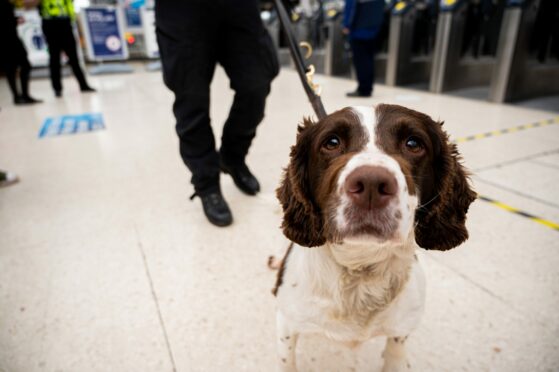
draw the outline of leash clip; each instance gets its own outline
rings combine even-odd
[[[314,83],[313,81],[315,70],[314,64],[308,66],[305,74],[306,78],[308,84],[317,96],[320,96],[322,89],[319,85]],[[299,47],[305,48],[306,52],[304,57],[307,61],[311,57],[313,53],[313,49],[310,43],[306,42],[307,41],[303,41],[299,43]]]
[[[307,82],[311,88],[317,96],[320,96],[322,91],[322,87],[318,84],[314,84],[313,80],[315,72],[315,68],[313,64],[312,64],[308,66],[308,69],[305,75],[306,76]]]
[[[306,52],[304,58],[307,60],[311,57],[313,53],[313,49],[310,43],[306,42],[307,41],[303,41],[299,43],[299,46],[306,49]]]

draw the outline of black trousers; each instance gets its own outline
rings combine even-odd
[[[359,93],[367,95],[372,93],[375,74],[374,67],[375,69],[375,39],[351,39],[350,42],[354,67],[356,72],[358,83],[358,87],[357,89]]]
[[[258,125],[264,117],[265,101],[270,91],[270,84],[279,71],[277,56],[271,39],[261,21],[257,0],[181,0],[157,0],[156,5],[156,27],[165,84],[174,92],[175,98],[173,109],[176,120],[176,131],[179,137],[181,158],[192,173],[192,183],[200,196],[219,189],[219,158],[229,165],[244,162]],[[210,98],[210,86],[217,62],[222,65],[230,80],[230,86],[235,92],[234,101],[223,129],[220,149],[218,154],[209,116]]]
[[[0,40],[0,44],[4,46],[4,54],[0,62],[6,74],[10,89],[15,100],[20,96],[27,97],[28,95],[29,78],[31,67],[27,57],[27,53],[21,41],[14,32],[14,35],[8,38]],[[20,85],[22,89],[18,89],[16,76],[19,68]]]
[[[60,60],[62,50],[67,55],[68,61],[77,80],[82,89],[88,86],[77,56],[76,41],[73,34],[72,25],[69,18],[54,18],[52,19],[42,19],[42,25],[43,31],[48,45],[49,53],[49,62],[50,76],[53,89],[57,92],[62,92],[61,69],[61,64]]]

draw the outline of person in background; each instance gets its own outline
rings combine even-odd
[[[50,78],[56,97],[62,97],[61,65],[60,60],[62,50],[67,55],[68,61],[79,84],[81,92],[95,92],[95,90],[89,86],[80,65],[77,53],[76,42],[74,37],[72,23],[75,18],[74,8],[72,0],[42,0],[39,5],[39,8],[42,19],[43,32],[47,41],[50,59],[49,60]]]
[[[385,0],[345,0],[345,6],[343,24],[343,32],[349,37],[353,58],[353,62],[357,77],[358,82],[358,86],[356,90],[345,94],[349,97],[369,97],[372,95],[374,79],[375,40],[383,21]]]
[[[184,162],[191,172],[195,193],[191,199],[199,195],[206,216],[211,223],[218,226],[226,226],[232,224],[233,216],[220,190],[220,170],[231,175],[237,187],[247,195],[254,195],[260,191],[260,184],[246,165],[245,158],[256,132],[256,128],[263,118],[266,98],[271,88],[271,82],[279,71],[279,64],[273,43],[261,20],[258,0],[225,0],[197,1],[157,0],[155,5],[157,38],[160,50],[164,82],[168,88],[174,92],[175,98],[173,109],[176,120],[176,130],[180,141],[180,153]],[[217,153],[209,116],[210,98],[210,86],[217,62],[222,65],[230,80],[230,85],[235,92],[234,100],[228,117],[224,125],[220,149]]]
[[[8,0],[0,0],[0,44],[3,49],[0,59],[0,65],[5,72],[13,98],[14,104],[18,105],[38,103],[43,101],[34,98],[29,95],[29,81],[31,66],[28,60],[26,50],[18,36],[17,31],[17,23],[24,21],[16,17],[14,13],[14,5]],[[17,78],[18,68],[19,70],[20,89],[18,89]]]
[[[13,184],[18,182],[19,180],[18,176],[14,173],[0,170],[0,187],[5,187]]]

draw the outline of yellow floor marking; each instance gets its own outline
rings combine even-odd
[[[504,129],[500,130],[494,130],[489,132],[477,134],[469,136],[457,138],[454,142],[457,143],[467,142],[501,135],[506,134],[514,133],[522,130],[538,128],[549,125],[559,123],[559,116],[549,119],[545,119],[537,122]]]
[[[555,230],[559,231],[559,224],[548,220],[543,219],[522,211],[518,209],[501,202],[492,199],[485,196],[479,195],[479,199],[485,201],[502,209],[518,215]]]

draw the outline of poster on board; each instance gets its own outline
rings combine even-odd
[[[137,30],[141,31],[142,29],[142,25],[141,8],[127,7],[124,8],[124,9],[126,21],[126,30],[129,31],[135,31]]]
[[[85,36],[87,56],[89,60],[96,61],[109,61],[124,60],[128,58],[128,51],[126,43],[124,40],[123,21],[122,9],[108,6],[98,6],[83,8],[80,14]]]
[[[23,18],[25,22],[18,24],[17,29],[18,35],[23,43],[28,55],[28,59],[32,67],[44,67],[48,66],[49,60],[49,56],[46,42],[42,30],[42,21],[38,10],[35,9],[31,10],[18,10],[16,15]]]

